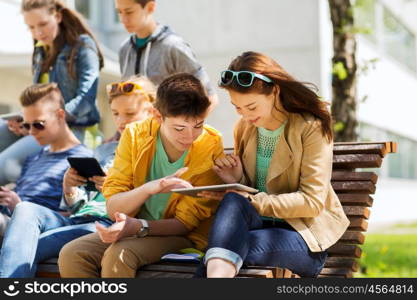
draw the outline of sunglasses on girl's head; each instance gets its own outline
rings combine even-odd
[[[249,71],[238,71],[226,70],[222,72],[221,73],[220,84],[223,85],[228,85],[232,83],[232,82],[236,77],[236,82],[241,86],[245,87],[249,87],[253,84],[254,78],[257,78],[264,81],[268,83],[272,83],[272,80],[266,76],[256,73]]]
[[[135,83],[131,82],[124,82],[122,83],[114,83],[110,84],[109,95],[113,95],[115,94],[122,93],[128,95],[133,93],[138,90],[143,90],[143,88],[139,85]]]
[[[38,122],[28,123],[24,123],[23,122],[22,127],[29,131],[31,128],[32,127],[38,130],[44,130],[45,128],[45,121],[36,121]]]

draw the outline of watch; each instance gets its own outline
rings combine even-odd
[[[144,219],[139,219],[142,225],[141,227],[136,234],[136,236],[141,238],[147,236],[149,233],[149,226],[148,222]]]

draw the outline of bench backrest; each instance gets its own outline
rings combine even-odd
[[[329,256],[326,261],[325,266],[319,277],[352,277],[353,273],[358,271],[359,266],[358,259],[361,257],[362,251],[359,245],[363,244],[365,240],[364,232],[367,231],[370,214],[370,207],[372,207],[373,199],[370,195],[375,193],[378,176],[375,172],[371,172],[367,170],[357,170],[361,168],[380,168],[383,158],[389,153],[394,153],[398,150],[395,142],[363,143],[335,143],[334,147],[333,170],[331,182],[334,189],[337,194],[350,221],[350,225],[348,229],[338,242],[328,250]]]

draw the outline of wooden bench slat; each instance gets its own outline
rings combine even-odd
[[[374,184],[376,184],[378,179],[378,175],[374,172],[356,172],[348,171],[336,170],[332,172],[331,182],[332,181],[370,181]]]
[[[58,270],[58,272],[51,272],[37,271],[36,276],[34,277],[39,278],[60,278],[60,274]]]
[[[333,153],[337,155],[340,154],[377,154],[383,157],[391,151],[391,146],[389,142],[383,143],[368,143],[364,144],[358,143],[334,143]]]
[[[333,158],[333,169],[346,169],[351,170],[349,169],[364,168],[379,168],[382,163],[382,157],[378,154],[348,154],[344,155],[335,155]]]
[[[162,264],[153,264],[144,266],[138,270],[138,274],[143,271],[162,272],[181,273],[185,273],[194,274],[197,268],[197,265],[185,264],[175,264],[166,263]],[[246,268],[242,268],[239,273],[239,275],[246,277],[272,278],[274,278],[274,274],[271,270],[266,268],[260,269],[252,268],[248,269]]]
[[[335,257],[328,257],[326,260],[325,264],[325,268],[350,268],[353,272],[357,272],[359,268],[359,264],[357,260],[355,258]]]
[[[362,217],[366,219],[368,219],[370,215],[370,211],[369,208],[365,207],[355,206],[343,206],[343,209],[345,213],[348,217]]]
[[[373,198],[367,194],[357,194],[347,193],[348,194],[341,193],[337,194],[337,195],[343,206],[344,205],[357,206],[361,206],[372,207],[373,203]]]
[[[246,277],[268,278],[274,278],[273,274],[271,270],[259,269],[247,269],[241,268],[238,275],[242,275]]]
[[[146,271],[170,272],[183,273],[189,273],[194,274],[195,270],[196,272],[197,266],[195,265],[184,265],[176,264],[174,265],[166,263],[167,264],[152,264],[141,267],[138,271],[139,272],[143,270]]]
[[[245,266],[244,269],[260,269],[269,270],[272,272],[273,278],[283,278],[284,275],[287,269],[282,268],[278,267],[268,266],[258,266],[254,265],[256,266]]]
[[[362,249],[358,246],[357,245],[345,244],[341,243],[343,242],[338,242],[327,250],[329,257],[336,256],[351,257],[360,258],[362,253]]]
[[[331,183],[333,188],[334,189],[336,193],[363,193],[374,194],[376,189],[375,184],[374,184],[370,181],[336,181]]]
[[[349,230],[366,232],[368,228],[368,223],[365,218],[359,217],[349,217],[350,223],[348,228]]]
[[[137,274],[136,278],[146,279],[163,278],[181,278],[185,279],[192,278],[194,274],[186,273],[164,272],[165,271],[156,272],[158,271],[139,271]]]
[[[332,278],[334,275],[338,276],[342,276],[348,278],[352,277],[352,270],[343,268],[323,268],[320,274],[321,275],[332,275]]]
[[[341,238],[340,241],[347,243],[358,244],[363,244],[365,240],[365,237],[362,232],[356,231],[346,231]]]
[[[385,147],[386,153],[396,153],[397,151],[397,143],[395,142],[335,142],[333,148],[333,152],[342,151],[349,151],[349,149],[355,153],[360,153],[364,146],[369,146],[369,149],[373,147],[379,149],[383,149],[381,148]]]

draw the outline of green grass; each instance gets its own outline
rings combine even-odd
[[[408,223],[400,223],[393,226],[392,228],[397,229],[417,229],[417,220],[416,222]]]
[[[417,234],[366,234],[365,244],[362,247],[363,251],[361,260],[360,261],[360,272],[356,273],[354,277],[392,277],[397,278],[410,277],[417,278]]]

